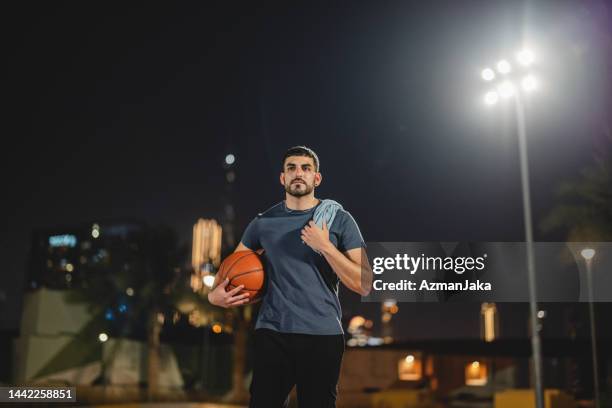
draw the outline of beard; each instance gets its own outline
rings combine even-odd
[[[312,185],[308,185],[304,180],[303,183],[291,183],[285,185],[285,189],[286,193],[292,196],[297,197],[301,197],[310,194],[314,189],[314,182]]]

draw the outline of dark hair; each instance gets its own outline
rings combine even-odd
[[[283,172],[286,159],[291,156],[303,156],[312,158],[314,162],[315,170],[317,173],[319,170],[319,165],[320,167],[319,159],[316,153],[311,149],[305,146],[295,146],[288,149],[285,153],[283,157],[282,164],[282,168]]]

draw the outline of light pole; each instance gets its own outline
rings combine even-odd
[[[533,245],[533,235],[529,179],[528,158],[526,136],[525,115],[522,97],[523,93],[531,92],[537,89],[537,80],[531,75],[519,69],[515,74],[512,65],[508,60],[502,59],[495,66],[497,73],[492,68],[485,68],[481,74],[483,80],[487,82],[493,82],[499,75],[500,79],[495,90],[487,92],[484,99],[485,103],[490,106],[495,105],[500,100],[514,99],[514,103],[518,135],[520,162],[522,197],[527,255],[527,264],[530,312],[531,340],[533,359],[533,369],[535,385],[535,400],[537,408],[544,408],[541,351],[541,342],[538,327],[537,309],[535,261]],[[515,55],[519,66],[527,69],[535,60],[533,52],[529,50],[523,50]],[[520,89],[512,79],[518,75],[524,75],[520,81]]]
[[[106,362],[107,364],[104,354],[104,343],[108,342],[109,336],[103,332],[98,335],[98,339],[101,344],[101,375],[103,390],[103,398],[106,399],[106,385],[107,387],[106,370],[107,369]]]
[[[593,292],[592,273],[592,262],[596,252],[593,248],[586,248],[581,251],[581,256],[584,258],[586,266],[588,298],[589,302],[589,312],[591,333],[593,366],[594,384],[594,393],[595,407],[600,408],[599,389],[598,367],[597,358],[596,330],[595,325],[595,316],[593,300],[594,300]]]

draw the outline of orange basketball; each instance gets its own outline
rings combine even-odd
[[[225,291],[229,291],[240,285],[244,285],[244,288],[239,293],[249,292],[251,301],[258,299],[263,293],[265,279],[264,274],[263,264],[258,254],[252,251],[239,251],[233,253],[224,259],[218,270],[219,279],[218,282],[222,282],[226,278],[230,279]]]

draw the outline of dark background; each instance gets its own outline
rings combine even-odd
[[[603,1],[567,1],[530,2],[484,1],[450,2],[417,2],[249,3],[218,3],[108,4],[84,2],[23,3],[2,7],[5,112],[0,173],[5,207],[0,238],[0,328],[17,329],[30,233],[37,228],[124,217],[175,226],[184,242],[190,242],[192,225],[198,217],[220,217],[226,197],[223,158],[230,152],[237,156],[233,198],[240,232],[252,217],[284,197],[277,180],[283,151],[295,144],[306,144],[319,153],[324,181],[317,196],[339,200],[355,217],[367,241],[517,241],[523,239],[518,151],[512,111],[502,105],[489,110],[481,104],[484,90],[479,74],[482,67],[516,51],[527,38],[538,53],[537,75],[542,79],[542,91],[527,103],[527,123],[535,225],[554,204],[554,187],[590,162],[608,127],[610,51],[609,8]],[[536,240],[564,240],[564,234],[544,235],[536,230]]]

